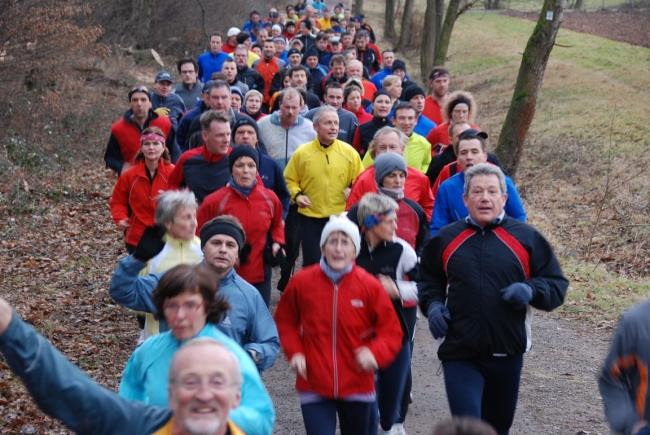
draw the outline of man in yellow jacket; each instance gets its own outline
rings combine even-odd
[[[363,169],[359,154],[352,146],[337,139],[339,128],[339,118],[336,109],[330,106],[325,106],[316,113],[313,119],[314,128],[317,133],[317,139],[299,146],[285,168],[284,174],[292,200],[299,208],[303,255],[303,267],[319,262],[321,254],[320,245],[320,233],[332,214],[341,214],[345,209],[346,200],[353,182]]]

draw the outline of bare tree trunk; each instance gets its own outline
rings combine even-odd
[[[363,0],[355,0],[354,14],[357,15],[363,13]]]
[[[440,37],[442,28],[444,13],[444,4],[445,0],[435,0],[435,37],[436,45],[440,41]]]
[[[397,37],[395,29],[395,0],[385,0],[385,10],[384,33],[384,39],[392,41]]]
[[[546,66],[552,50],[556,36],[562,22],[564,10],[566,6],[566,0],[545,0],[536,26],[524,52],[510,107],[501,131],[497,147],[495,151],[505,169],[514,180],[525,142],[526,136],[535,114],[537,96],[541,86]]]
[[[432,66],[444,66],[446,56],[452,33],[458,14],[459,7],[461,0],[450,0],[445,18],[440,35],[437,41],[434,55],[433,64]]]
[[[578,10],[582,9],[583,4],[583,0],[576,0],[575,4],[574,9]]]
[[[411,20],[414,0],[405,0],[404,8],[402,18],[399,39],[395,48],[395,52],[403,51],[410,42],[411,28]]]
[[[421,76],[423,79],[427,77],[429,72],[433,65],[433,54],[435,49],[436,37],[435,19],[436,11],[436,4],[437,0],[426,0],[426,8],[423,29],[423,37],[420,56],[421,64]]]

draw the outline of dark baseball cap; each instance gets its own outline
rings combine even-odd
[[[463,139],[475,137],[480,137],[484,139],[488,139],[488,134],[484,132],[474,129],[468,129],[464,131],[459,135],[459,139]]]
[[[171,74],[167,71],[164,70],[159,72],[156,76],[155,81],[157,83],[163,81],[168,81],[173,84],[173,78]]]

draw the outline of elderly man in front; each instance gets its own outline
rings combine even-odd
[[[508,435],[514,418],[524,353],[530,349],[532,308],[550,311],[563,304],[568,284],[549,242],[534,228],[505,214],[504,205],[507,198],[505,177],[498,167],[481,162],[465,172],[463,197],[469,216],[443,227],[426,246],[421,257],[421,278],[419,284],[420,308],[428,317],[430,331],[435,339],[445,338],[438,350],[438,357],[442,361],[449,404],[453,416],[469,416],[481,419],[491,424],[499,435]]]

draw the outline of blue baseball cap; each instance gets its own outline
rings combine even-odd
[[[163,81],[168,81],[173,84],[173,78],[171,74],[167,71],[164,71],[164,70],[159,72],[156,76],[155,81],[157,83]]]

